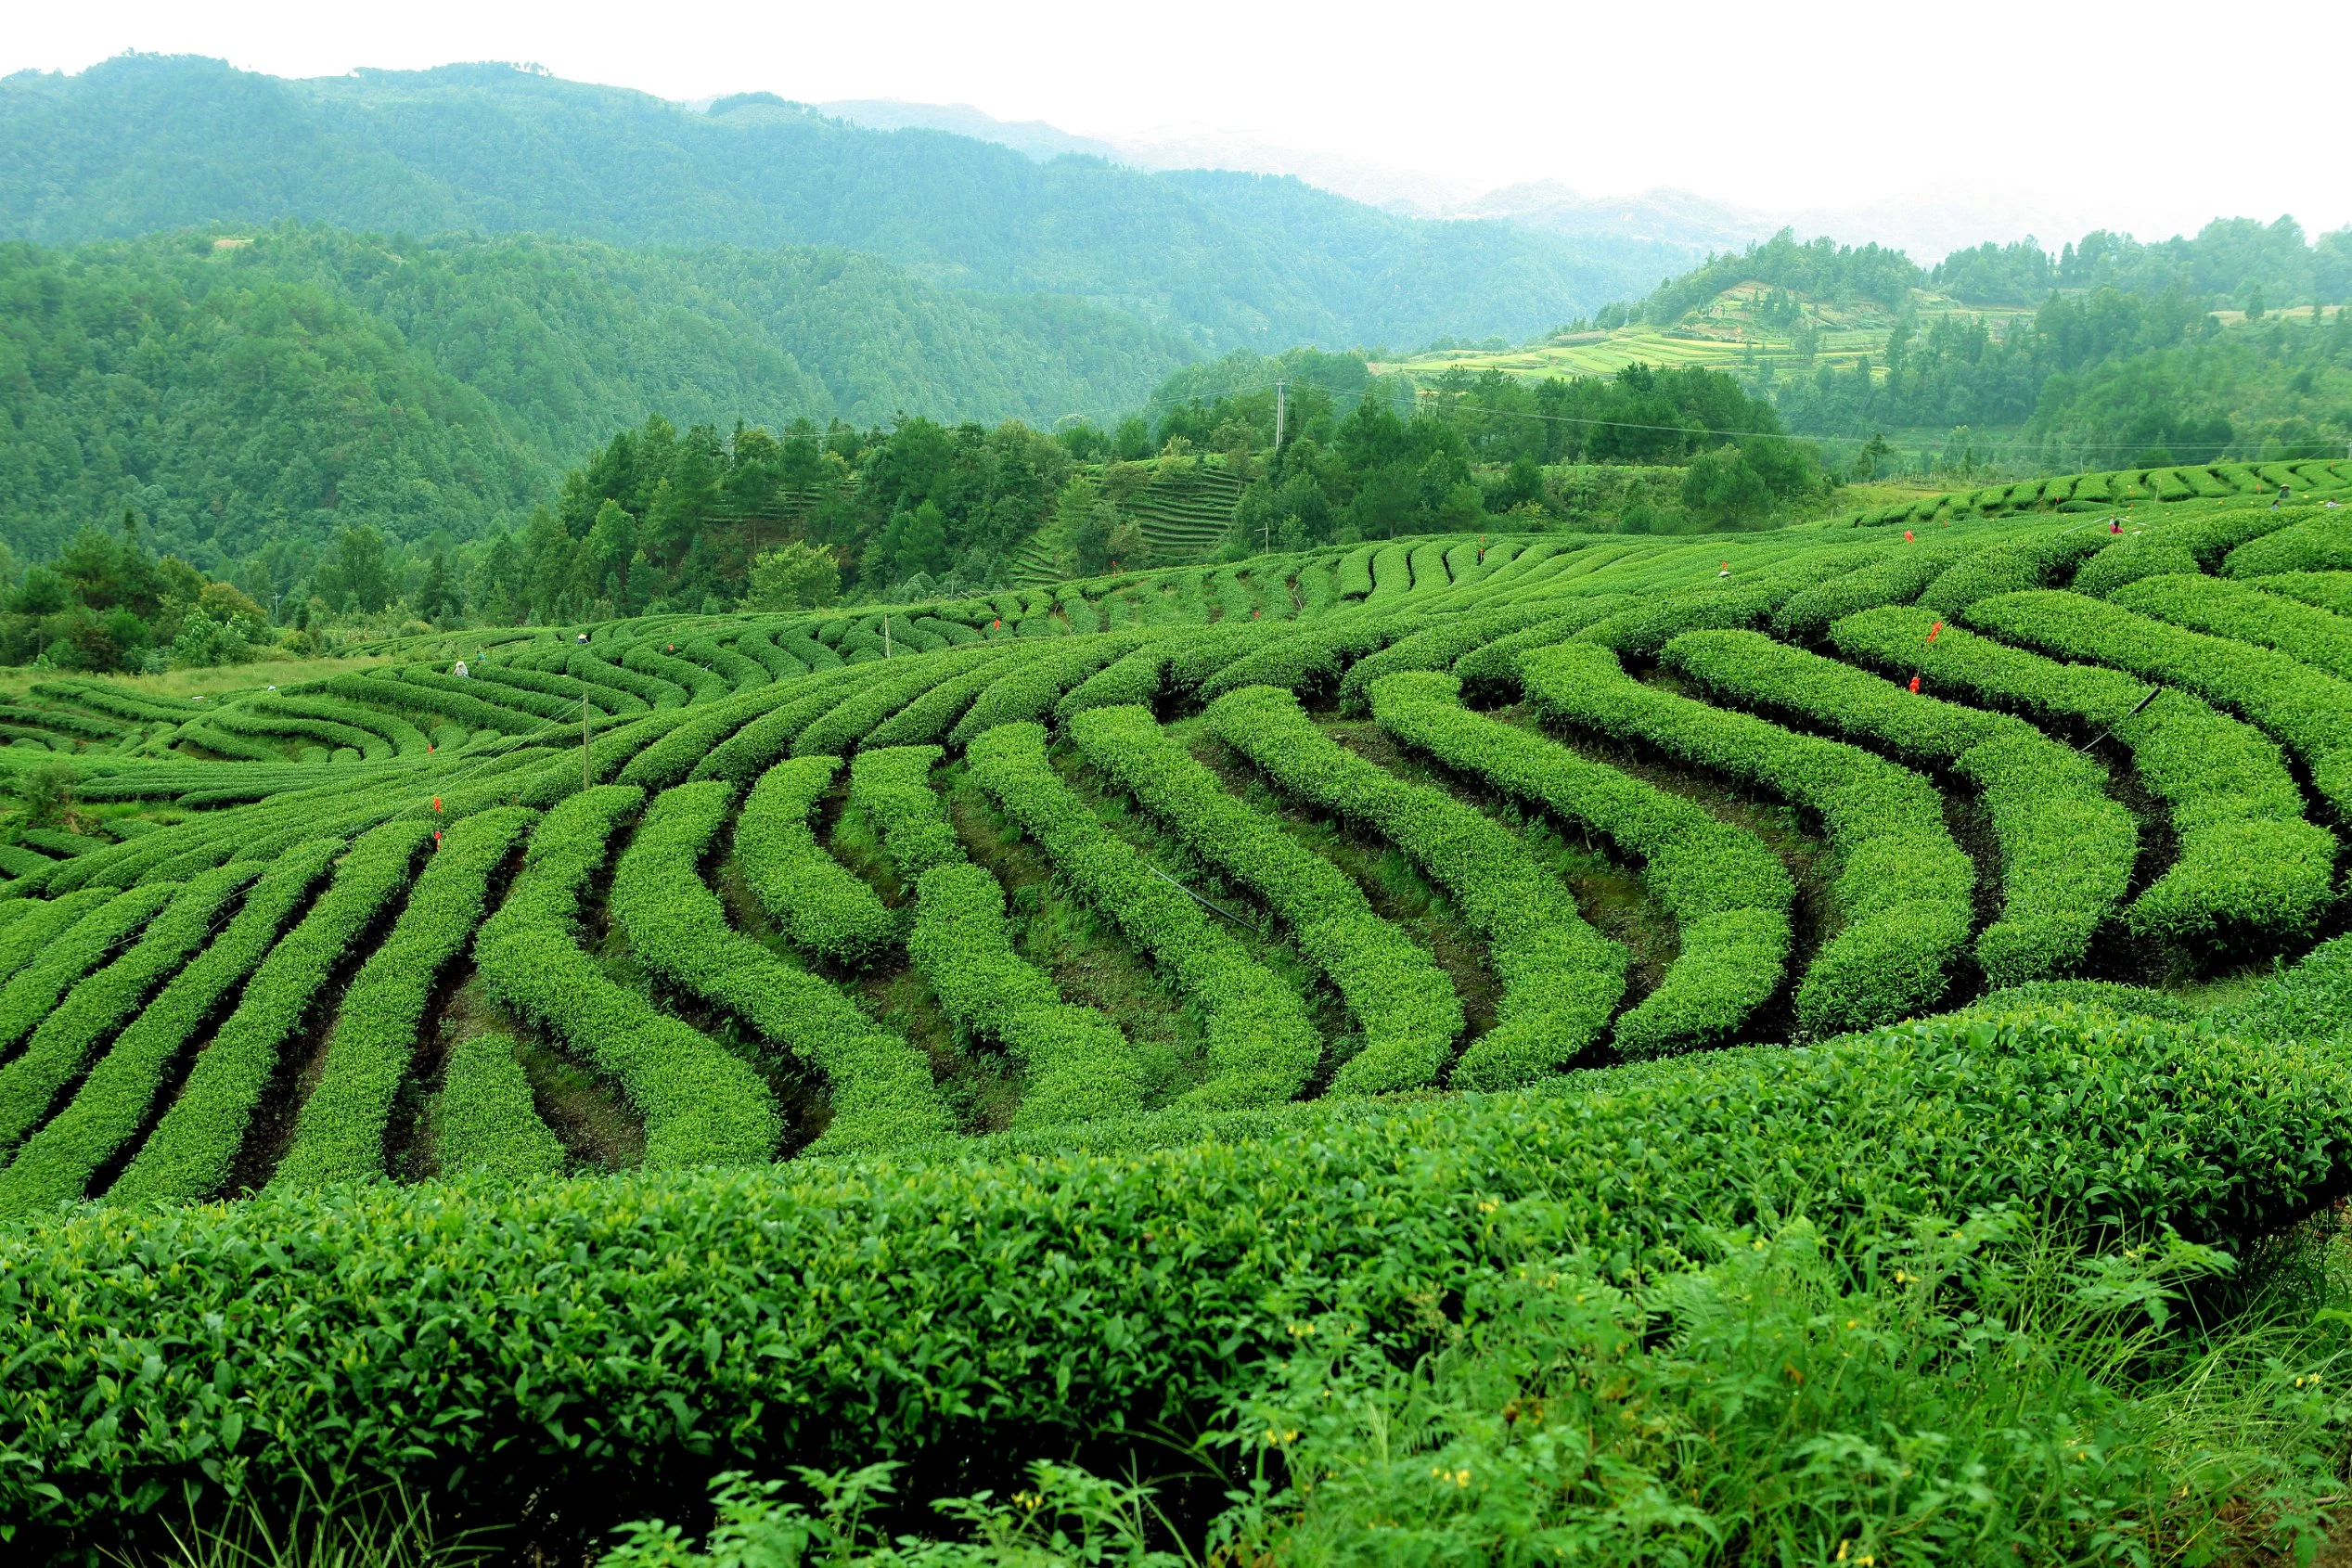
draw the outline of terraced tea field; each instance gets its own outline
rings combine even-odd
[[[223,1471],[280,1486],[332,1431],[339,1474],[407,1477],[474,1502],[702,1458],[923,1455],[1174,1420],[1341,1308],[1403,1333],[1507,1253],[1559,1248],[1623,1282],[1675,1269],[1694,1231],[1806,1208],[1833,1249],[1997,1203],[2052,1206],[2108,1233],[2243,1241],[2335,1191],[2352,1068],[2334,1055],[2330,948],[2256,997],[2212,981],[2298,960],[2343,927],[2338,872],[2352,811],[2352,511],[2345,466],[2076,475],[1738,538],[1441,537],[1089,580],[880,612],[657,619],[414,639],[364,672],[197,702],[85,679],[43,682],[6,712],[8,765],[69,765],[79,813],[0,848],[0,1515],[52,1532],[138,1519]]]

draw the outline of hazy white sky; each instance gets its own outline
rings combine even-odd
[[[2032,214],[2049,242],[2101,225],[2156,238],[2219,214],[2296,215],[2314,232],[2352,223],[2352,179],[2337,83],[2352,45],[2352,5],[2343,0],[2247,0],[2233,6],[1999,0],[1934,7],[1815,0],[1782,6],[1469,3],[1077,5],[1057,0],[893,0],[881,5],[499,3],[406,0],[389,6],[114,2],[17,7],[0,37],[0,70],[77,70],[125,49],[209,55],[279,75],[486,59],[535,60],[563,77],[625,84],[680,100],[760,88],[802,100],[874,97],[972,104],[1001,119],[1037,119],[1101,137],[1253,141],[1420,176],[1464,195],[1515,181],[1553,178],[1593,195],[1673,185],[1754,208],[1861,209],[1940,196]]]

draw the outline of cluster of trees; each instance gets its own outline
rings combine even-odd
[[[0,597],[0,663],[45,663],[62,669],[100,673],[149,671],[243,662],[279,643],[262,607],[231,584],[212,581],[178,557],[153,555],[145,546],[135,513],[125,513],[119,535],[85,526],[55,559],[17,572],[5,546],[0,546],[0,579],[8,585]],[[291,651],[309,647],[299,633],[283,644]]]
[[[2051,295],[2036,314],[1999,337],[1981,320],[1939,316],[1922,333],[1909,314],[1898,319],[1878,376],[1869,361],[1782,380],[1767,365],[1763,381],[1793,431],[1856,438],[1889,430],[2017,429],[2040,459],[2059,468],[2216,459],[2222,456],[2311,456],[2341,451],[2352,422],[2352,312],[2225,330],[2196,298],[2175,289],[2141,295],[2106,287],[2089,295]]]
[[[2292,216],[2268,225],[2246,219],[2215,220],[2195,236],[2143,244],[2125,236],[2097,230],[2052,256],[2031,238],[2006,245],[1990,243],[1951,253],[1929,275],[1934,286],[1970,304],[2034,303],[2056,289],[2090,291],[2107,288],[2140,294],[2179,293],[2256,312],[2279,306],[2352,302],[2352,228],[2337,230],[2309,242]]]
[[[1610,306],[1596,318],[1596,326],[1613,328],[1639,320],[1663,325],[1675,323],[1727,289],[1744,282],[1758,281],[1822,302],[1867,301],[1891,309],[1899,306],[1925,278],[1921,269],[1902,252],[1870,243],[1859,247],[1841,246],[1826,237],[1802,243],[1786,228],[1768,240],[1712,257],[1699,268],[1665,281],[1640,302]]]

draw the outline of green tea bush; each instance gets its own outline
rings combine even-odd
[[[335,676],[323,683],[323,690],[364,705],[387,709],[411,721],[433,727],[445,720],[456,720],[468,726],[493,729],[507,734],[525,734],[545,726],[537,715],[487,702],[467,689],[472,683],[422,670],[393,672],[389,669],[362,675]],[[462,689],[447,691],[435,683],[443,682]]]
[[[1296,580],[1302,602],[1301,615],[1310,618],[1321,614],[1338,601],[1340,595],[1335,579],[1336,565],[1329,559],[1311,560],[1300,568]]]
[[[2188,690],[2243,717],[2278,739],[2309,767],[2315,788],[2341,812],[2352,814],[2352,688],[2279,651],[2178,628],[2119,606],[2064,592],[2043,591],[1993,597],[1970,608],[1970,623],[2069,659],[2094,661]]]
[[[1369,827],[1394,844],[1449,893],[1469,920],[1489,942],[1489,962],[1503,986],[1495,1026],[1468,1046],[1453,1071],[1452,1082],[1463,1087],[1505,1088],[1562,1069],[1600,1038],[1625,989],[1627,954],[1583,920],[1572,893],[1507,828],[1440,790],[1403,780],[1342,747],[1317,728],[1287,691],[1259,686],[1221,697],[1202,716],[1208,731],[1252,760],[1288,794]]]
[[[391,743],[376,733],[335,721],[302,716],[256,705],[251,707],[225,707],[206,719],[209,727],[233,735],[264,739],[282,737],[320,741],[330,747],[349,747],[372,759],[391,757],[394,750]]]
[[[182,890],[176,882],[155,882],[134,887],[96,904],[56,932],[0,986],[0,1052],[11,1051],[48,1018],[65,994],[132,940]]]
[[[1024,1068],[1022,1095],[1011,1125],[1024,1129],[1132,1114],[1143,1106],[1142,1069],[1131,1043],[1109,1019],[1095,1009],[1063,1001],[1048,974],[1022,958],[1011,946],[1001,888],[989,871],[966,862],[933,864],[916,879],[916,917],[907,942],[909,955],[939,997],[943,1010],[962,1031],[1000,1043]]]
[[[1621,595],[1595,595],[1577,599],[1553,599],[1539,604],[1552,612],[1527,628],[1489,640],[1459,656],[1452,669],[1471,689],[1491,695],[1515,695],[1520,691],[1519,659],[1524,651],[1568,640],[1572,636],[1622,610],[1628,601]]]
[[[1005,658],[1035,658],[1035,651],[1003,643],[934,654],[901,655],[853,682],[845,679],[832,690],[848,693],[806,726],[792,744],[794,755],[845,753],[891,716],[924,697],[941,680],[977,667],[994,667]]]
[[[1218,927],[1188,893],[1161,875],[1107,827],[1062,780],[1047,758],[1044,729],[1035,724],[995,727],[974,741],[968,755],[974,778],[1051,858],[1058,871],[1153,960],[1202,1015],[1211,1077],[1179,1101],[1204,1109],[1231,1109],[1288,1099],[1303,1089],[1318,1059],[1320,1045],[1299,995],[1281,977],[1252,959],[1238,940]]]
[[[490,880],[536,814],[512,807],[475,814],[451,826],[416,881],[413,892],[385,941],[366,959],[345,992],[319,1078],[300,1110],[293,1141],[272,1178],[273,1185],[311,1186],[382,1174],[385,1135],[399,1087],[409,1073],[427,1005],[442,970],[470,940],[487,905]]]
[[[763,775],[745,803],[734,832],[734,853],[752,889],[795,945],[851,967],[868,964],[896,942],[896,925],[870,887],[823,851],[810,825],[810,816],[840,768],[839,758],[811,755],[778,764]]]
[[[2283,572],[2243,580],[2264,591],[2340,615],[2352,615],[2352,572],[2333,571]]]
[[[1949,966],[1965,945],[1972,919],[1973,868],[1944,826],[1941,799],[1924,778],[1845,744],[1800,735],[1747,715],[1728,713],[1633,682],[1607,649],[1573,643],[1523,655],[1522,673],[1530,698],[1549,717],[1662,750],[1687,764],[1723,773],[1818,814],[1843,863],[1833,891],[1844,925],[1818,953],[1796,991],[1798,1020],[1816,1034],[1871,1026],[1931,1009],[1947,989]]]
[[[87,978],[69,983],[62,995],[30,1033],[23,1050],[0,1070],[0,1150],[13,1148],[48,1114],[60,1091],[83,1073],[97,1042],[118,1028],[209,940],[214,926],[259,868],[243,865],[200,874],[174,893],[166,884],[120,895],[121,900],[171,901],[150,922],[135,946]],[[40,963],[19,973],[0,995],[0,1017],[11,1017],[17,988],[74,945],[93,917],[86,919],[45,952]]]
[[[1962,556],[1959,546],[1938,541],[1908,543],[1889,548],[1883,559],[1797,592],[1774,610],[1769,623],[1777,635],[1807,642],[1819,639],[1831,623],[1846,615],[1881,605],[1910,602]]]
[[[1602,835],[1643,863],[1643,883],[1678,925],[1679,953],[1656,990],[1616,1022],[1613,1042],[1626,1057],[1646,1057],[1726,1041],[1774,993],[1788,958],[1793,889],[1784,867],[1754,836],[1718,820],[1695,804],[1605,765],[1588,761],[1541,736],[1460,707],[1459,679],[1444,674],[1401,674],[1382,678],[1371,689],[1373,716],[1383,729],[1450,766]]]
[[[1481,612],[1465,613],[1407,635],[1357,660],[1347,671],[1337,688],[1341,713],[1354,717],[1368,712],[1370,683],[1389,674],[1411,670],[1442,670],[1453,666],[1461,657],[1478,648],[1558,618],[1560,610],[1549,605],[1519,605]]]
[[[714,701],[727,695],[731,685],[714,672],[663,650],[664,646],[674,643],[675,639],[658,636],[629,644],[620,654],[621,665],[679,688],[689,704]]]
[[[1124,633],[1074,639],[1005,669],[978,696],[949,734],[951,743],[960,748],[995,725],[1036,721],[1052,713],[1060,698],[1121,657],[1143,645],[1142,634]]]
[[[326,1489],[396,1477],[464,1510],[549,1489],[577,1498],[660,1469],[1060,1452],[1092,1433],[1199,1431],[1237,1400],[1277,1394],[1301,1338],[1346,1333],[1406,1363],[1507,1318],[1510,1279],[1671,1279],[1752,1227],[1806,1215],[1836,1278],[1859,1284],[1976,1213],[2051,1213],[2117,1240],[2232,1241],[2298,1216],[2333,1189],[2352,1099],[2340,1050],[2061,1008],[1889,1029],[1811,1048],[1720,1051],[1591,1074],[1514,1094],[1390,1104],[1327,1103],[1235,1115],[1163,1150],[630,1174],[569,1182],[403,1189],[364,1184],[208,1208],[95,1211],[13,1235],[0,1290],[0,1429],[20,1461],[0,1472],[0,1514],[41,1530],[137,1520],[222,1473],[265,1496],[305,1473]],[[432,1325],[384,1355],[385,1324]]]
[[[733,690],[739,694],[769,685],[774,678],[765,666],[755,660],[705,638],[688,638],[677,643],[678,656],[711,670],[728,682]]]
[[[945,752],[937,746],[914,746],[862,751],[852,763],[852,798],[882,835],[885,850],[902,879],[911,882],[932,867],[964,861],[965,852],[928,777]]]
[[[403,666],[396,671],[399,679],[445,694],[464,697],[482,703],[492,710],[512,710],[512,714],[500,713],[501,723],[515,715],[541,721],[568,719],[576,723],[580,713],[578,700],[501,683],[469,672],[467,678],[418,666]],[[457,713],[470,722],[477,722],[468,714]]]
[[[880,1028],[826,981],[784,960],[730,925],[723,906],[698,873],[698,866],[726,820],[734,790],[722,781],[684,784],[655,798],[616,872],[610,905],[641,963],[669,983],[722,1007],[752,1025],[765,1040],[821,1072],[829,1088],[830,1120],[812,1147],[819,1153],[864,1152],[936,1140],[957,1130],[922,1053],[903,1038]],[[781,765],[805,771],[802,762]]]
[[[1137,646],[1062,695],[1054,706],[1055,721],[1066,726],[1076,713],[1094,707],[1150,704],[1162,694],[1171,659],[1179,645],[1176,639],[1163,635]]]
[[[2079,527],[2053,532],[2037,532],[2023,538],[1988,546],[1969,554],[1938,576],[1917,599],[1921,605],[1948,618],[1955,616],[1980,598],[2019,590],[2037,588],[2064,574],[2108,546],[2111,536],[2096,528]]]
[[[2352,528],[2320,511],[2315,514],[2307,508],[2275,514],[2290,520],[2288,524],[2230,550],[2222,569],[2226,575],[2243,579],[2286,572],[2352,569]]]
[[[2240,581],[2192,575],[2150,576],[2112,596],[2114,603],[2178,626],[2277,650],[2342,680],[2352,680],[2352,619],[2267,592]]]
[[[1299,845],[1278,823],[1226,792],[1214,775],[1163,732],[1146,710],[1106,707],[1081,713],[1071,725],[1072,737],[1090,765],[1129,792],[1203,859],[1251,890],[1289,926],[1302,952],[1330,977],[1364,1032],[1363,1047],[1339,1067],[1332,1087],[1343,1094],[1375,1093],[1433,1085],[1445,1067],[1464,1022],[1459,998],[1433,959],[1400,931],[1374,915],[1361,890],[1328,862]]]
[[[761,664],[772,680],[779,681],[795,678],[808,673],[810,666],[793,652],[778,646],[777,641],[778,630],[767,628],[754,627],[737,636],[732,645],[734,651]]]
[[[0,1176],[0,1216],[24,1215],[81,1199],[95,1174],[137,1137],[172,1065],[214,1015],[221,1002],[264,961],[288,924],[344,847],[341,840],[316,840],[280,855],[261,876],[225,929],[137,1012],[73,1094],[65,1109],[30,1136]]]
[[[1337,599],[1362,598],[1373,592],[1375,585],[1374,559],[1384,546],[1380,545],[1366,545],[1356,547],[1338,559],[1334,565],[1333,592]]]
[[[640,714],[651,710],[649,701],[617,687],[595,685],[572,675],[558,675],[510,663],[480,662],[470,667],[472,678],[501,686],[532,691],[557,700],[563,720],[577,723],[580,702],[585,695],[592,710],[615,716]]]
[[[1333,688],[1348,664],[1420,629],[1425,623],[1416,615],[1390,615],[1374,618],[1361,618],[1337,623],[1317,622],[1275,637],[1191,681],[1184,679],[1176,665],[1171,665],[1176,683],[1207,701],[1247,686],[1270,686],[1303,694],[1318,694]]]
[[[427,822],[397,819],[359,838],[341,863],[331,884],[304,919],[276,945],[245,985],[237,1008],[192,1065],[183,1087],[152,1134],[106,1196],[109,1202],[192,1202],[214,1196],[226,1185],[252,1119],[286,1044],[359,938],[407,886],[411,865],[432,830]]]
[[[751,722],[787,705],[802,689],[798,684],[764,686],[750,692],[695,708],[690,714],[633,756],[616,776],[616,782],[658,790],[687,779],[711,755]]]
[[[474,949],[481,974],[493,995],[556,1033],[615,1081],[645,1120],[647,1163],[654,1166],[765,1162],[774,1150],[781,1129],[768,1087],[752,1069],[700,1033],[654,1009],[643,996],[612,982],[577,944],[574,929],[583,888],[603,863],[618,820],[641,803],[642,790],[616,784],[575,794],[547,813],[532,835],[524,868],[499,910],[482,926]]]
[[[589,687],[604,687],[626,692],[656,710],[677,708],[685,704],[687,690],[669,681],[646,675],[613,659],[603,657],[593,648],[573,647],[566,656],[564,670]]]
[[[437,1174],[445,1178],[474,1178],[512,1183],[559,1175],[566,1163],[561,1145],[535,1111],[528,1078],[515,1058],[516,1042],[509,1034],[489,1033],[467,1036],[450,1047],[432,1117]]]
[[[751,782],[792,750],[794,742],[810,725],[840,704],[864,677],[860,673],[842,666],[794,684],[782,702],[713,748],[690,769],[689,779],[725,778],[740,786]]]
[[[2275,743],[2185,692],[2161,690],[2097,665],[2063,663],[1947,625],[1932,644],[1926,638],[1934,618],[1925,610],[1892,608],[1851,617],[1834,625],[1831,636],[1844,655],[1892,671],[1917,671],[1941,689],[1961,691],[2038,722],[2113,737],[2130,751],[2137,778],[2167,807],[2178,845],[2174,865],[2126,909],[2133,935],[2227,951],[2258,948],[2307,931],[2330,902],[2334,838],[2304,819],[2303,798]]]
[[[2114,914],[2127,893],[2139,845],[2130,812],[2107,797],[2105,769],[2012,716],[1965,708],[1750,632],[1689,633],[1665,649],[1664,661],[1716,693],[1893,751],[1906,763],[1949,770],[1981,792],[2000,851],[2003,911],[1977,938],[1976,952],[1989,983],[1998,986],[2051,978],[2081,966],[2096,934]]]

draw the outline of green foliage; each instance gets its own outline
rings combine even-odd
[[[450,1047],[433,1118],[439,1173],[443,1176],[516,1182],[557,1175],[564,1168],[563,1149],[535,1111],[526,1076],[514,1057],[516,1042],[508,1034],[492,1033],[466,1036]]]
[[[1847,618],[1831,628],[1841,652],[1893,671],[1909,669],[1945,691],[1960,691],[2036,720],[2114,738],[2128,749],[2137,777],[2167,808],[2178,848],[2174,865],[2127,906],[2127,917],[2134,934],[2228,951],[2283,939],[2308,929],[2331,900],[2334,839],[2327,830],[2304,820],[2303,798],[2273,742],[2187,693],[2152,688],[2114,671],[2050,660],[1947,625],[1931,643],[1932,612],[1890,607]]]
[[[821,608],[835,603],[841,589],[841,566],[829,548],[795,540],[756,557],[751,563],[746,607],[758,611],[792,611]]]
[[[1373,716],[1382,728],[1459,771],[1472,774],[1520,798],[1602,834],[1643,863],[1643,881],[1678,925],[1681,950],[1657,989],[1616,1021],[1613,1043],[1626,1057],[1646,1057],[1728,1040],[1777,987],[1790,947],[1789,910],[1794,894],[1787,872],[1759,841],[1682,799],[1605,765],[1590,762],[1537,735],[1463,709],[1458,678],[1436,673],[1400,673],[1382,677],[1370,689]]]
[[[2143,577],[2109,597],[2127,609],[2190,629],[2278,650],[2340,680],[2352,680],[2352,619],[2229,580],[2191,573]]]
[[[964,850],[928,777],[945,752],[937,746],[908,746],[861,751],[852,764],[853,800],[881,833],[887,854],[902,879],[911,882],[934,867],[964,861]]]
[[[1844,744],[1792,733],[1768,723],[1641,686],[1627,677],[1607,649],[1572,643],[1523,654],[1521,666],[1529,697],[1549,717],[1660,749],[1690,765],[1715,769],[1818,814],[1843,863],[1833,891],[1844,926],[1816,956],[1796,993],[1798,1018],[1816,1035],[1870,1026],[1927,1010],[1941,999],[1949,983],[1948,968],[1968,939],[1973,870],[1945,828],[1939,796],[1921,777]]]
[[[840,963],[854,966],[868,964],[896,941],[895,924],[869,886],[824,852],[810,827],[810,816],[840,769],[839,758],[811,755],[779,763],[763,774],[746,800],[734,830],[734,851],[753,892],[796,945]]]
[[[636,1174],[511,1188],[349,1187],[231,1206],[100,1210],[12,1238],[0,1415],[27,1462],[0,1479],[0,1511],[44,1527],[141,1516],[218,1467],[266,1496],[303,1467],[322,1485],[397,1474],[462,1505],[564,1481],[588,1486],[700,1455],[764,1467],[844,1458],[856,1434],[886,1430],[899,1456],[1043,1452],[1111,1425],[1194,1429],[1232,1397],[1283,1386],[1266,1378],[1305,1336],[1388,1347],[1404,1366],[1462,1331],[1429,1305],[1458,1303],[1467,1330],[1513,1319],[1510,1278],[1630,1283],[1683,1272],[1709,1242],[1803,1209],[1836,1279],[1857,1284],[1978,1211],[2046,1208],[2118,1241],[2221,1240],[2302,1214],[2333,1179],[2333,1132],[2352,1112],[2340,1048],[2309,1039],[2256,1040],[2066,1007],[1890,1029],[1808,1049],[1709,1052],[1497,1097],[1262,1112],[1152,1151]],[[435,1325],[430,1353],[375,1355],[385,1322]],[[148,1419],[123,1422],[101,1389],[134,1383]],[[516,1317],[559,1278],[566,1310]],[[235,1358],[185,1354],[189,1343],[248,1346]],[[1575,1270],[1520,1265],[1577,1255]]]
[[[243,988],[237,1009],[193,1063],[181,1092],[106,1198],[117,1204],[199,1201],[218,1193],[229,1180],[247,1131],[285,1047],[330,978],[367,926],[406,889],[412,862],[431,833],[429,824],[412,819],[391,822],[358,839],[341,861],[329,887],[305,919],[271,951]]]
[[[1121,707],[1089,709],[1072,721],[1071,736],[1090,765],[1115,781],[1177,834],[1196,855],[1248,888],[1288,925],[1301,951],[1331,980],[1363,1031],[1363,1044],[1339,1066],[1332,1087],[1342,1094],[1364,1094],[1430,1086],[1443,1071],[1464,1022],[1461,1009],[1449,983],[1426,953],[1373,913],[1362,892],[1327,861],[1303,848],[1274,821],[1225,791],[1212,773],[1162,731],[1146,710]]]
[[[878,1027],[825,981],[786,962],[735,929],[697,869],[732,805],[733,789],[720,780],[684,784],[657,796],[616,870],[610,906],[631,940],[632,952],[657,975],[745,1019],[769,1042],[816,1067],[829,1082],[831,1118],[813,1147],[821,1153],[860,1153],[937,1140],[955,1132],[954,1121],[932,1084],[928,1061],[906,1041]],[[787,763],[781,769],[810,771],[800,763]],[[765,895],[773,885],[760,878]]]
[[[320,1076],[302,1107],[292,1144],[272,1178],[274,1186],[303,1187],[377,1175],[382,1170],[384,1134],[396,1094],[408,1071],[428,1002],[442,970],[469,941],[487,904],[489,880],[535,815],[521,807],[477,813],[453,825],[440,841],[390,933],[361,967],[344,994]]]
[[[2138,850],[2138,835],[2128,810],[2107,798],[2105,770],[2011,716],[1968,709],[1750,632],[1697,632],[1681,636],[1664,650],[1664,660],[1713,692],[1890,750],[1907,763],[1948,770],[1981,792],[2001,855],[2002,917],[1980,932],[1975,950],[1989,984],[2003,986],[2052,978],[2081,967],[2098,932],[2124,901]]]
[[[481,974],[495,996],[558,1034],[615,1081],[645,1120],[647,1163],[658,1166],[764,1161],[773,1152],[781,1130],[769,1090],[753,1071],[700,1033],[658,1011],[642,996],[609,979],[577,944],[574,930],[582,888],[603,864],[619,818],[640,805],[643,790],[617,784],[581,791],[547,813],[532,836],[525,866],[498,911],[482,927],[474,948]]]
[[[2002,595],[1975,604],[1967,614],[1971,623],[2064,657],[2094,661],[2186,689],[2236,713],[2278,739],[2310,768],[2315,788],[2340,811],[2352,809],[2352,687],[2274,650],[2174,627],[2120,607],[2068,593],[2049,591]]]
[[[1410,784],[1347,751],[1318,729],[1286,690],[1243,688],[1212,703],[1202,719],[1207,730],[1255,763],[1288,794],[1374,829],[1421,867],[1458,901],[1467,919],[1491,943],[1489,962],[1504,984],[1496,1025],[1466,1047],[1451,1079],[1461,1087],[1503,1088],[1562,1069],[1599,1039],[1624,992],[1627,954],[1585,923],[1571,893],[1509,829],[1435,787]]]
[[[1279,977],[1253,960],[1236,940],[1217,927],[1193,896],[1150,866],[1100,822],[1060,778],[1047,759],[1043,727],[1022,723],[994,727],[974,741],[968,755],[974,778],[1053,859],[1056,868],[1154,960],[1202,1012],[1212,1076],[1179,1102],[1203,1109],[1231,1109],[1287,1099],[1299,1093],[1315,1066],[1321,1047],[1298,995]]]

